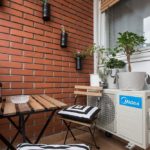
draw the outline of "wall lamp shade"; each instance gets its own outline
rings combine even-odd
[[[49,3],[45,2],[43,4],[43,9],[42,7],[43,11],[42,9],[43,15],[43,20],[45,21],[49,21],[50,20],[51,6]]]

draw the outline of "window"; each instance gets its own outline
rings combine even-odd
[[[140,35],[144,35],[146,42],[144,46],[145,47],[150,47],[150,0],[121,0],[120,2],[115,5],[106,12],[107,18],[109,23],[108,28],[109,31],[107,36],[108,42],[109,47],[114,47],[116,46],[116,42],[118,35],[119,32],[123,32],[127,31],[134,32]]]

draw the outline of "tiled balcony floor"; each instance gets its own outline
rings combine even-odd
[[[95,133],[96,140],[98,145],[100,146],[101,150],[128,150],[125,147],[127,143],[127,142],[124,141],[117,138],[113,136],[113,138],[109,138],[104,135],[104,133],[98,130],[96,130],[96,135]],[[52,143],[56,143],[63,144],[63,140],[61,140],[65,137],[64,136],[63,134],[59,134],[59,135],[50,136],[42,139],[41,142],[41,143],[45,143],[49,144]],[[68,138],[67,142],[68,144],[75,143],[83,143],[82,140],[90,142],[91,140],[91,139],[88,133],[79,133],[77,136],[78,140],[76,141],[74,141],[72,137]],[[140,148],[136,148],[133,150],[141,150]],[[92,150],[96,150],[97,149],[93,147]]]

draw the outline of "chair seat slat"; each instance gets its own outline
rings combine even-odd
[[[80,95],[93,96],[102,96],[102,94],[100,93],[90,92],[78,91],[74,91],[74,94]]]

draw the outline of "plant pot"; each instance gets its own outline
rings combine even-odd
[[[120,72],[122,73],[118,73],[118,78],[119,76],[118,81],[119,85],[119,89],[124,90],[143,90],[145,82],[146,73],[144,72]]]
[[[3,0],[0,0],[0,6],[2,6]]]
[[[82,70],[82,58],[79,56],[78,56],[75,58],[76,62],[76,70]]]
[[[118,89],[118,75],[116,75],[120,72],[125,72],[125,71],[124,67],[123,69],[113,68],[115,69],[110,69],[108,72],[107,81],[109,90],[110,89]]]
[[[66,48],[67,46],[67,42],[68,34],[65,32],[61,32],[60,42],[60,46],[63,48]]]
[[[50,4],[46,2],[44,3],[43,4],[43,20],[45,21],[49,21],[50,19]]]

